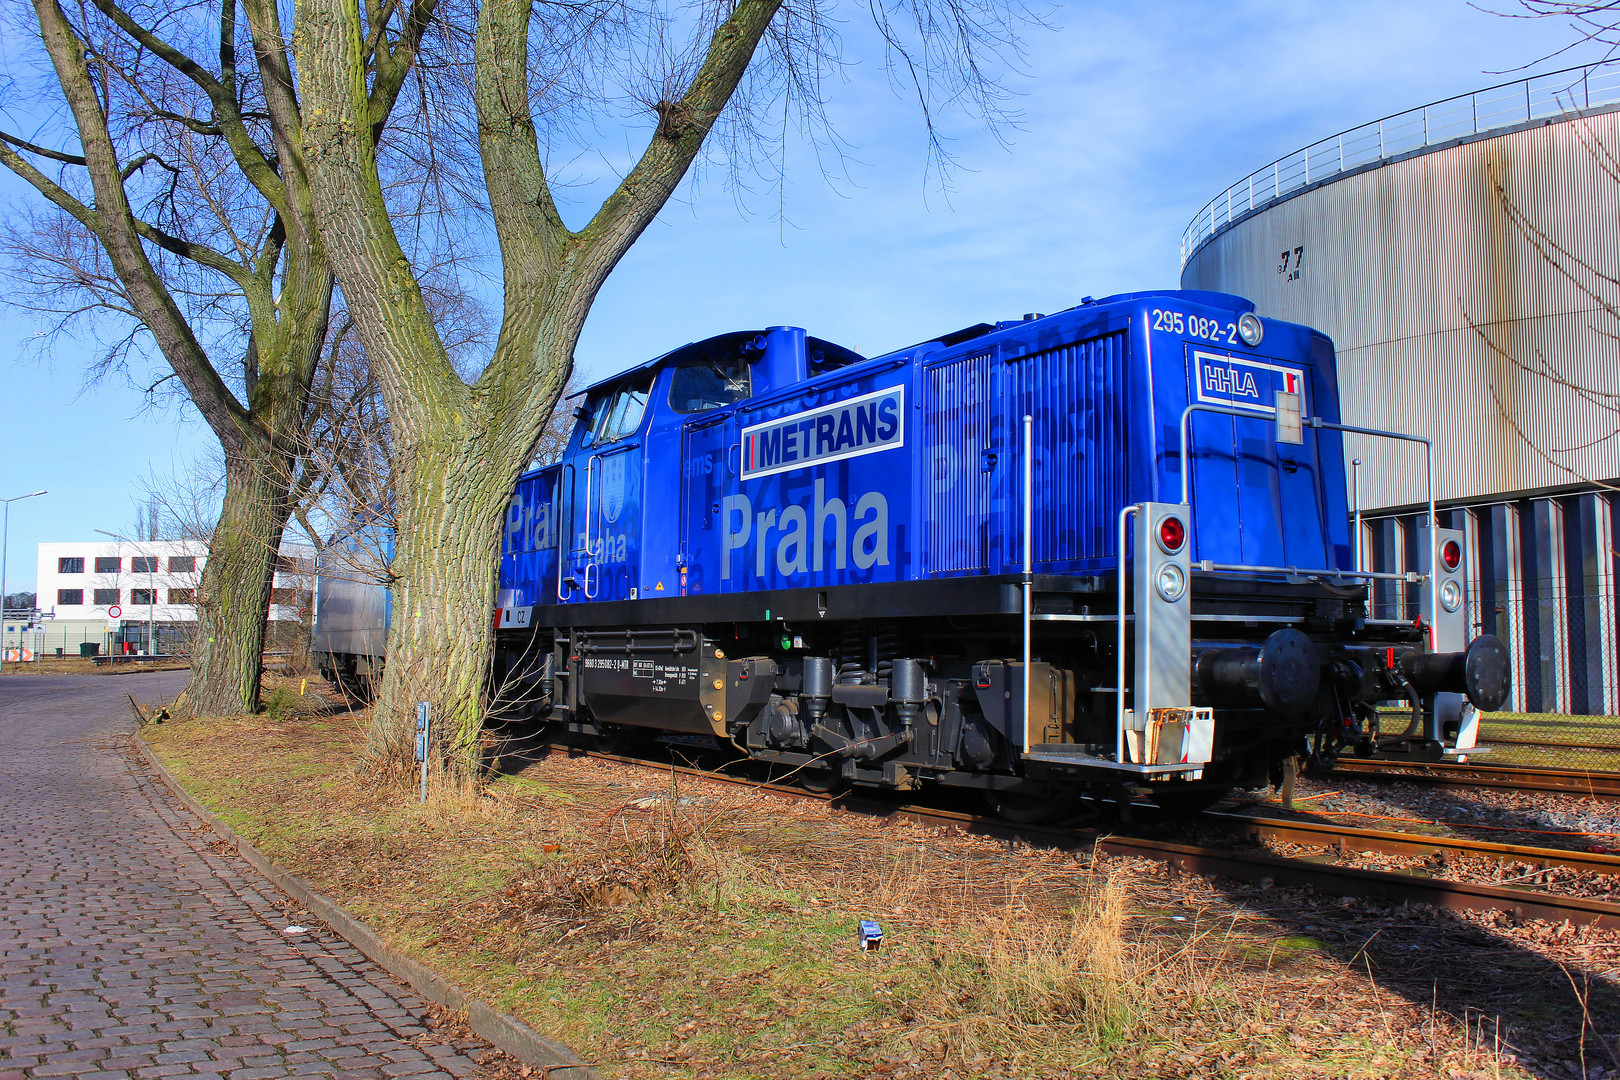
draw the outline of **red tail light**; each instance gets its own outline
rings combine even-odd
[[[1186,532],[1184,524],[1178,517],[1171,515],[1162,519],[1159,525],[1159,541],[1162,547],[1167,553],[1174,554],[1182,548],[1186,539]]]
[[[1448,540],[1442,545],[1441,554],[1441,559],[1444,566],[1449,570],[1456,570],[1460,564],[1461,556],[1460,546],[1456,540]]]

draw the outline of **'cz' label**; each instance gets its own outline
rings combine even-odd
[[[741,479],[751,479],[793,469],[856,457],[902,445],[904,441],[904,385],[900,385],[845,401],[746,427],[742,433]]]
[[[1194,350],[1193,357],[1196,374],[1196,392],[1199,401],[1252,410],[1270,415],[1275,413],[1275,393],[1282,392],[1301,395],[1301,408],[1305,409],[1303,371],[1250,359],[1199,350]]]

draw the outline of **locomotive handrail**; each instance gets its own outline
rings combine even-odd
[[[1329,422],[1318,416],[1301,416],[1301,426],[1319,430],[1328,430],[1421,443],[1425,447],[1426,463],[1426,501],[1429,532],[1429,566],[1431,575],[1438,564],[1439,548],[1434,490],[1433,441],[1426,437],[1391,431]],[[1179,422],[1181,481],[1181,503],[1190,506],[1191,464],[1189,452],[1190,432],[1190,417],[1195,411],[1265,420],[1265,416],[1252,410],[1202,403],[1193,403],[1184,408]],[[1439,589],[1430,589],[1430,628],[1439,624]],[[1262,568],[1232,565],[1225,568],[1236,570],[1263,570],[1267,572],[1298,573],[1289,568],[1281,567]],[[1352,572],[1306,571],[1306,573],[1341,573],[1349,576]],[[1393,575],[1396,580],[1413,580],[1399,575]],[[1370,578],[1384,575],[1369,574]]]
[[[1023,418],[1024,452],[1023,530],[1022,615],[1023,645],[1023,710],[1025,734],[1024,743],[1029,746],[1029,715],[1032,653],[1032,631],[1031,620],[1033,597],[1033,548],[1032,541],[1033,519],[1033,415],[1025,414]]]
[[[601,460],[599,454],[593,454],[586,460],[585,471],[585,494],[583,511],[584,537],[584,551],[587,559],[594,559],[595,553],[591,542],[592,492],[592,465]]]
[[[1419,443],[1424,445],[1426,461],[1426,499],[1429,536],[1429,575],[1437,575],[1439,564],[1439,548],[1438,527],[1435,504],[1433,459],[1434,455],[1433,441],[1425,437],[1403,433],[1328,422],[1318,417],[1302,417],[1301,424],[1318,430],[1325,429]],[[1430,594],[1430,626],[1429,637],[1433,648],[1435,629],[1439,624],[1440,601],[1439,596],[1440,590],[1431,583]]]
[[[1217,564],[1209,559],[1193,563],[1194,568],[1207,572],[1231,572],[1274,573],[1305,577],[1324,577],[1393,580],[1411,584],[1420,584],[1428,580],[1428,575],[1409,571],[1401,572],[1383,572],[1352,570],[1301,568],[1294,566],[1277,566],[1250,564]]]
[[[572,534],[571,515],[563,516],[564,498],[568,499],[572,509],[575,474],[575,466],[569,463],[563,465],[558,474],[557,503],[559,519]],[[573,550],[571,535],[566,545],[562,541],[563,537],[559,535],[557,549],[557,582],[556,593],[559,604],[567,602],[563,591],[564,580],[564,567]],[[565,488],[563,479],[565,474],[569,480]],[[570,581],[569,594],[574,590]]]
[[[1125,709],[1124,704],[1126,680],[1125,641],[1126,611],[1126,571],[1127,522],[1130,516],[1138,513],[1138,506],[1129,505],[1122,508],[1118,517],[1117,595],[1117,611],[1118,615],[1116,649],[1117,659],[1116,692],[1116,749],[1115,762],[1119,765],[1125,765]]]

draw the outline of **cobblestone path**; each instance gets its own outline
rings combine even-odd
[[[127,751],[127,733],[134,725],[123,693],[153,700],[179,692],[185,672],[114,676],[8,676],[0,679],[0,1080],[60,1076],[91,1078],[219,1077],[223,1078],[469,1076],[480,1071],[462,1048],[443,1044],[420,1022],[426,1005],[345,942],[324,932],[288,937],[281,893],[213,838]]]

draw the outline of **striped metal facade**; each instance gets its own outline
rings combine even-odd
[[[1591,113],[1476,138],[1345,173],[1231,220],[1192,251],[1183,269],[1182,287],[1234,293],[1252,299],[1260,314],[1313,325],[1335,340],[1344,422],[1429,436],[1435,443],[1435,489],[1450,525],[1469,534],[1471,599],[1478,627],[1507,639],[1515,661],[1514,709],[1620,715],[1620,667],[1617,663],[1615,497],[1608,486],[1620,473],[1620,298],[1613,258],[1620,218],[1620,112]],[[1367,518],[1362,543],[1376,569],[1415,566],[1416,505],[1423,495],[1423,458],[1417,446],[1348,435],[1345,455],[1363,460],[1359,498]],[[1413,597],[1385,585],[1376,597],[1382,614],[1416,615]]]
[[[1439,512],[1441,527],[1464,530],[1468,540],[1467,581],[1472,632],[1495,633],[1510,645],[1515,679],[1509,708],[1517,711],[1620,715],[1620,656],[1617,652],[1620,564],[1614,549],[1618,497],[1604,492],[1579,493],[1455,507]],[[1398,572],[1414,566],[1421,513],[1406,513],[1364,520],[1364,547],[1370,569]],[[1380,583],[1375,593],[1375,617],[1411,619],[1419,616],[1416,587]]]

